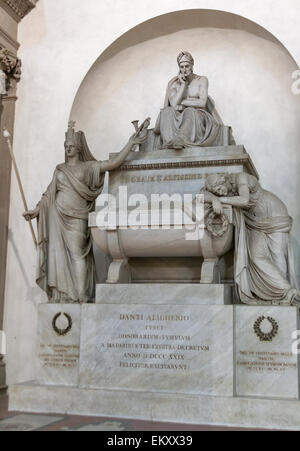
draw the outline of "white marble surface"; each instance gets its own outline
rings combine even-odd
[[[298,399],[299,395],[299,358],[292,353],[292,333],[299,329],[298,324],[299,318],[296,307],[261,307],[235,306],[235,335],[236,339],[235,343],[236,361],[236,392],[238,396],[251,396],[268,398],[272,397]],[[276,321],[279,327],[277,335],[270,342],[262,341],[254,332],[253,326],[255,322],[259,317],[271,317]],[[261,324],[261,331],[268,333],[272,327],[268,321],[264,320]]]
[[[88,388],[130,389],[145,391],[233,396],[233,306],[209,306],[147,305],[137,304],[101,305],[82,305],[81,349],[80,370],[80,386]]]
[[[290,213],[294,218],[294,237],[300,234],[299,184],[295,183],[299,171],[300,97],[291,94],[291,74],[300,64],[299,28],[300,2],[281,2],[254,0],[250,2],[233,0],[169,0],[148,2],[115,0],[113,10],[110,2],[76,0],[76,8],[70,8],[70,0],[40,0],[34,10],[19,25],[20,56],[23,62],[23,77],[19,85],[15,127],[14,148],[29,206],[35,206],[48,183],[55,167],[64,157],[63,138],[73,104],[72,117],[86,133],[90,147],[98,159],[106,159],[109,152],[120,150],[133,130],[130,121],[151,116],[154,121],[162,105],[167,82],[177,71],[176,57],[181,48],[191,50],[195,58],[195,72],[209,76],[212,97],[224,121],[231,124],[238,143],[243,143],[253,158],[266,188],[280,195],[288,205]],[[35,284],[35,253],[29,229],[22,218],[23,208],[16,179],[12,177],[11,197],[10,238],[8,246],[5,316],[9,361],[7,367],[8,383],[32,379],[37,317],[37,304],[47,299]],[[218,23],[220,15],[223,28],[211,27],[212,23]],[[295,251],[299,257],[299,246],[294,238]],[[128,101],[130,93],[134,93],[135,101]],[[283,45],[274,43],[274,35]],[[161,30],[166,30],[166,36],[161,36]]]
[[[199,305],[217,305],[232,304],[232,291],[233,287],[231,285],[217,284],[185,284],[181,283],[147,284],[140,283],[138,284],[98,284],[96,287],[96,304],[148,304]]]
[[[10,386],[9,397],[9,409],[27,412],[73,414],[97,416],[118,417],[147,420],[196,424],[233,426],[300,431],[300,402],[292,400],[267,400],[256,398],[235,398],[167,393],[140,391],[93,389],[86,389],[70,387],[39,386],[31,383]]]
[[[197,148],[185,149],[179,152],[174,150],[162,150],[151,152],[132,152],[122,166],[121,170],[112,171],[109,175],[109,193],[117,197],[119,193],[120,186],[126,186],[128,196],[135,194],[144,195],[150,200],[151,196],[156,193],[165,193],[171,195],[178,193],[182,196],[186,194],[195,196],[205,184],[206,174],[218,172],[222,173],[235,172],[249,172],[256,176],[257,174],[250,157],[242,146],[222,146],[210,148]]]
[[[108,192],[115,198],[109,200],[109,214],[107,210],[107,193],[100,196],[98,201],[103,207],[89,215],[89,225],[92,229],[93,239],[99,248],[118,262],[122,258],[181,258],[202,257],[206,259],[215,259],[224,255],[233,248],[232,207],[225,208],[224,213],[228,218],[229,223],[222,236],[215,237],[205,228],[204,213],[204,196],[199,194],[204,185],[207,174],[218,172],[247,172],[256,173],[249,156],[242,146],[222,146],[210,148],[193,148],[185,149],[180,152],[173,150],[159,150],[151,152],[132,152],[122,166],[109,174]],[[201,283],[217,282],[219,278],[214,271],[214,266],[210,266],[205,263],[201,272]],[[109,269],[108,283],[120,283],[124,282],[114,268],[115,262]],[[148,260],[140,260],[141,271],[148,264]],[[202,196],[195,202],[195,196]],[[198,224],[194,224],[197,217]],[[152,278],[152,282],[158,281]]]
[[[81,323],[81,305],[41,304],[39,307],[37,350],[37,367],[36,380],[41,384],[64,385],[77,385],[79,376],[80,337]],[[72,320],[72,329],[64,336],[58,335],[55,331],[52,323],[55,315],[59,313],[63,313],[56,321],[56,326],[61,329],[65,329],[68,325],[68,321],[63,314],[65,313],[69,315]]]

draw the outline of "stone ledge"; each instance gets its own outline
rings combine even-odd
[[[6,10],[11,17],[17,22],[19,22],[35,7],[38,0],[0,0],[0,7],[1,7]]]
[[[201,167],[216,167],[240,165],[244,166],[249,173],[259,178],[258,174],[252,161],[250,156],[242,145],[236,146],[225,146],[201,148],[193,147],[179,151],[173,150],[159,150],[151,152],[131,152],[121,167],[117,170],[112,172],[152,170]],[[117,156],[119,154],[111,153],[110,158]]]
[[[31,383],[26,383],[11,386],[9,390],[9,410],[28,412],[98,416],[117,417],[157,421],[195,424],[218,425],[236,427],[259,428],[300,431],[300,402],[275,399],[238,398],[161,393],[140,391],[114,390],[100,389],[96,390],[57,386],[42,386]]]
[[[140,283],[136,284],[98,284],[96,287],[96,304],[141,304],[162,305],[166,304],[170,305],[228,305],[232,304],[232,296],[233,286],[220,284],[195,284],[171,283],[155,284]]]

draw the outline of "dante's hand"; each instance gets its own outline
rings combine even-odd
[[[178,76],[178,78],[181,84],[186,85],[187,83],[187,78],[180,72]]]
[[[29,221],[34,219],[38,217],[39,215],[39,208],[37,208],[33,210],[26,211],[23,213],[23,217],[24,217],[26,221]]]
[[[220,215],[223,213],[223,208],[221,202],[220,203],[219,199],[215,198],[212,201],[212,207],[215,214]]]

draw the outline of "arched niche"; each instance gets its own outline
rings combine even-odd
[[[200,10],[179,11],[157,17],[138,25],[121,36],[100,55],[85,77],[76,95],[70,116],[86,134],[91,150],[98,159],[106,159],[109,153],[119,151],[133,131],[131,121],[151,116],[153,126],[164,100],[166,85],[177,72],[176,56],[182,50],[189,50],[194,56],[196,73],[208,76],[210,83],[210,94],[214,99],[218,110],[225,123],[232,126],[237,144],[244,144],[251,156],[260,175],[263,186],[277,194],[287,205],[295,221],[293,233],[296,256],[300,255],[298,243],[295,237],[300,236],[300,209],[298,201],[300,190],[298,179],[300,131],[300,98],[292,93],[292,74],[298,67],[288,50],[267,30],[243,17],[222,11]]]

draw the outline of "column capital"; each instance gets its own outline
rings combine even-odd
[[[20,80],[21,76],[21,60],[15,56],[4,47],[0,47],[0,96],[6,96],[9,90],[9,95],[14,95],[15,91],[16,83]]]

